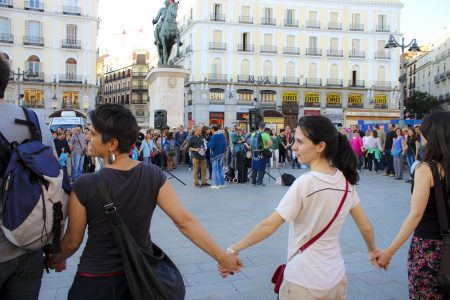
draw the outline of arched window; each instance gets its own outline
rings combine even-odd
[[[40,73],[40,61],[39,57],[33,55],[29,57],[27,61],[27,70],[29,70],[32,74],[36,74]]]
[[[66,60],[66,77],[71,79],[75,79],[77,72],[77,62],[75,59],[71,58],[70,58]]]
[[[386,71],[384,66],[380,66],[379,68],[378,66],[377,75],[377,81],[386,81]]]
[[[241,75],[245,77],[250,75],[250,64],[248,60],[246,59],[245,59],[241,61]]]
[[[220,58],[215,58],[212,63],[211,68],[211,73],[215,75],[219,75],[222,74],[222,62]]]
[[[308,67],[308,78],[309,78],[313,79],[318,78],[317,73],[317,67],[316,63],[310,63]]]
[[[330,67],[330,79],[338,79],[339,75],[338,76],[339,70],[337,64],[332,64]]]
[[[295,64],[292,62],[288,62],[286,66],[286,77],[291,79],[295,77]]]

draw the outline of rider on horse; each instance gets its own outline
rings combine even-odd
[[[158,38],[160,30],[161,30],[162,23],[163,23],[166,16],[167,8],[175,1],[171,0],[165,0],[164,5],[165,3],[165,7],[162,7],[159,11],[155,19],[151,20],[153,25],[157,24],[156,31],[155,29],[154,35],[155,39],[154,44],[157,45],[158,43],[159,38]]]

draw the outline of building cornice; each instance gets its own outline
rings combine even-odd
[[[2,13],[3,11],[7,12],[26,13],[27,15],[46,16],[53,17],[66,18],[64,19],[72,18],[85,20],[94,21],[98,23],[101,21],[98,18],[90,16],[76,15],[70,15],[57,12],[45,12],[47,11],[42,12],[17,8],[9,8],[1,7],[0,10],[0,15],[4,15]],[[5,15],[8,16],[8,14]]]

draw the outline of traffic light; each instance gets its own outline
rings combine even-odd
[[[252,127],[258,128],[259,124],[262,120],[261,115],[261,111],[259,108],[255,108],[253,109],[249,109],[249,126]]]

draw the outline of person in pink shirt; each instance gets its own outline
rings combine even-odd
[[[351,146],[358,158],[358,170],[361,171],[361,169],[363,161],[363,142],[358,130],[354,130],[352,139],[350,141]]]

